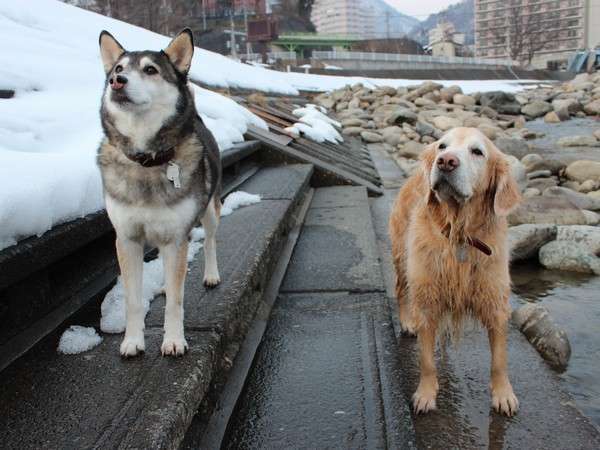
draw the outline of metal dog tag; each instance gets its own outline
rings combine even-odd
[[[457,260],[461,263],[464,263],[467,259],[467,245],[464,243],[462,243],[457,246],[456,253]]]
[[[176,163],[170,162],[169,161],[167,169],[166,176],[168,180],[173,182],[174,187],[177,189],[181,188],[180,173],[180,168]]]

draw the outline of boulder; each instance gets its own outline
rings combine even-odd
[[[600,252],[600,228],[595,226],[576,225],[572,226],[561,226],[557,227],[556,239],[560,241],[569,241],[586,246],[592,253],[596,253]]]
[[[549,178],[539,178],[528,180],[526,184],[528,188],[535,188],[543,192],[547,189],[558,185],[558,179],[551,177]]]
[[[539,154],[531,153],[526,155],[521,158],[521,162],[523,163],[527,170],[529,170],[530,166],[534,164],[535,163],[543,161],[543,159]]]
[[[480,105],[491,108],[501,114],[519,115],[521,111],[521,105],[516,100],[514,95],[512,94],[501,91],[493,91],[480,94],[479,101]]]
[[[420,162],[415,160],[402,157],[398,155],[393,155],[396,162],[405,175],[408,176],[412,175],[415,170],[420,166]]]
[[[533,197],[541,195],[541,193],[539,189],[535,188],[527,188],[523,191],[522,196],[525,198]]]
[[[405,96],[407,100],[411,101],[423,96],[428,93],[433,91],[442,89],[444,85],[430,81],[426,81],[417,87],[413,89],[409,88],[409,92]]]
[[[556,186],[554,187],[549,187],[543,191],[543,196],[548,197],[560,197],[568,200],[577,207],[581,209],[596,211],[594,210],[600,210],[600,201],[583,194],[561,186]]]
[[[398,154],[403,157],[413,159],[417,159],[425,147],[423,144],[415,141],[408,141],[399,147]]]
[[[577,191],[583,193],[588,193],[594,191],[596,191],[600,186],[600,182],[592,180],[587,180],[585,181],[579,185]]]
[[[387,118],[387,123],[392,125],[394,124],[398,125],[404,123],[415,124],[418,118],[416,114],[411,110],[407,108],[398,108],[390,114]]]
[[[544,117],[544,122],[549,123],[560,123],[561,121],[561,119],[558,114],[554,111],[549,111]]]
[[[567,240],[555,240],[544,245],[539,251],[539,261],[546,268],[551,269],[587,273],[600,275],[600,258],[590,250],[588,246],[582,243],[577,243]]]
[[[363,120],[356,118],[349,118],[341,121],[341,124],[343,128],[352,127],[363,127],[366,125],[364,120]]]
[[[527,179],[546,178],[551,177],[553,173],[549,170],[535,170],[537,171],[532,171],[528,173],[527,174]]]
[[[453,128],[459,127],[462,125],[461,121],[455,118],[444,116],[438,116],[433,119],[433,125],[437,128],[443,131],[449,130]]]
[[[580,102],[573,98],[568,98],[564,99],[556,99],[552,101],[552,106],[555,112],[563,114],[564,109],[570,115],[574,115],[578,112],[582,110],[582,106]]]
[[[557,175],[567,166],[564,162],[554,159],[543,159],[533,163],[526,167],[528,172],[541,171],[539,170],[550,171],[553,175]]]
[[[599,141],[600,141],[600,129],[598,129],[593,132],[593,136]]]
[[[378,133],[370,131],[362,131],[360,134],[361,138],[367,143],[378,143],[383,141],[383,136]]]
[[[404,134],[402,128],[397,126],[392,126],[381,129],[381,133],[385,142],[395,147],[399,144],[403,142]]]
[[[462,89],[458,86],[454,85],[449,87],[443,88],[440,91],[440,96],[443,101],[447,103],[451,103],[453,101],[454,95],[458,94],[462,94]]]
[[[567,178],[574,181],[578,181],[581,183],[588,180],[600,181],[600,162],[593,161],[587,160],[578,160],[568,165],[565,171],[565,174]]]
[[[364,128],[360,127],[347,127],[342,130],[342,134],[350,136],[356,136],[360,135],[364,130],[365,132]]]
[[[416,124],[416,130],[419,135],[424,136],[429,136],[436,137],[436,131],[437,131],[433,126],[426,122],[419,120]]]
[[[578,225],[585,225],[589,222],[584,213],[567,199],[559,197],[534,196],[523,199],[522,203],[508,216],[509,225],[534,224]]]
[[[468,107],[475,106],[476,102],[474,98],[472,96],[466,95],[459,93],[458,93],[453,96],[453,103],[455,104],[462,105]]]
[[[521,108],[521,112],[526,116],[532,119],[543,116],[547,113],[552,110],[552,105],[546,101],[536,100],[532,102],[527,104]]]
[[[547,243],[556,239],[557,233],[557,226],[546,224],[523,224],[514,227],[510,227],[508,231],[508,239],[510,251],[510,257],[511,261],[523,260],[533,258],[537,258],[538,252],[541,247]]]
[[[600,99],[597,99],[586,104],[583,109],[588,115],[600,115]]]
[[[535,304],[527,304],[513,311],[512,316],[512,321],[526,337],[543,358],[553,366],[559,368],[563,368],[567,366],[571,355],[571,346],[566,332],[553,321],[547,309],[541,305]]]
[[[494,142],[495,144],[503,153],[514,156],[518,158],[522,158],[531,152],[528,144],[524,139],[507,137],[498,137]]]
[[[575,147],[579,146],[594,147],[600,145],[600,144],[594,136],[586,135],[576,135],[574,136],[568,136],[560,138],[557,143],[561,146],[566,147]]]

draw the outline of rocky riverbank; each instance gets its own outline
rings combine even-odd
[[[514,95],[500,91],[466,94],[457,86],[448,87],[429,81],[417,86],[395,88],[382,86],[373,90],[358,84],[316,96],[315,103],[335,112],[345,135],[360,136],[365,143],[380,143],[395,160],[407,176],[417,167],[419,155],[425,147],[439,138],[449,129],[460,126],[476,127],[495,143],[509,158],[524,198],[522,205],[509,217],[513,260],[536,258],[547,268],[600,274],[600,180],[600,122],[594,130],[586,127],[576,134],[562,135],[553,142],[554,151],[548,152],[534,143],[544,138],[563,122],[588,118],[600,119],[600,73],[578,75],[574,80],[563,84],[526,90]],[[544,132],[527,127],[534,120],[544,122],[547,126]],[[586,159],[576,157],[579,151]]]

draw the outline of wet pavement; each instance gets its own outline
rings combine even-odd
[[[548,309],[555,322],[565,330],[571,343],[572,353],[568,367],[560,375],[567,389],[572,396],[576,406],[600,428],[600,340],[598,336],[600,329],[600,277],[584,274],[547,270],[533,263],[515,265],[512,270],[513,288],[513,306],[519,306],[528,302],[540,303]]]

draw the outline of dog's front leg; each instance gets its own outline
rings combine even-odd
[[[183,355],[188,347],[184,334],[184,325],[183,321],[184,317],[183,301],[184,295],[184,285],[187,269],[187,255],[188,243],[185,238],[180,242],[175,242],[164,246],[160,250],[163,259],[165,278],[166,304],[165,308],[164,329],[164,336],[161,351],[163,356],[170,355]]]
[[[490,385],[492,397],[492,404],[495,410],[508,416],[512,416],[518,411],[519,403],[508,377],[506,340],[507,328],[507,324],[505,322],[492,327],[488,330],[488,334],[492,357],[491,366],[491,381]]]
[[[128,239],[117,238],[116,245],[118,259],[125,291],[126,313],[126,328],[125,335],[120,348],[121,355],[127,357],[136,355],[140,352],[145,351],[144,332],[144,325],[145,313],[142,301],[142,281],[143,259],[143,244]]]
[[[434,324],[429,323],[420,327],[417,331],[417,336],[419,345],[420,365],[420,379],[418,387],[413,396],[413,405],[415,413],[425,413],[436,408],[436,400],[438,389],[437,373],[435,365],[435,351],[436,329]]]

